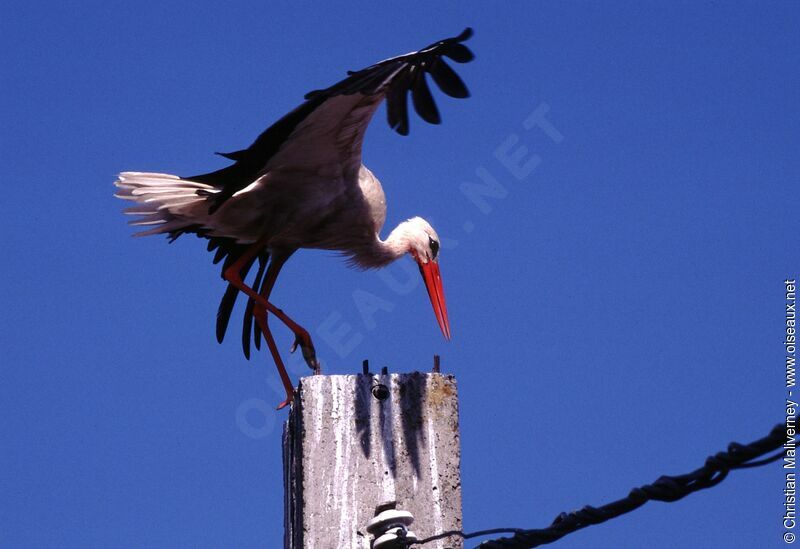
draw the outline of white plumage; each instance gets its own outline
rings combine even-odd
[[[159,173],[137,172],[122,172],[115,183],[119,190],[115,196],[125,200],[137,202],[139,205],[124,209],[126,215],[138,215],[142,218],[128,222],[134,226],[143,226],[158,225],[157,227],[135,233],[135,237],[169,232],[192,224],[191,219],[198,213],[207,209],[205,197],[198,195],[196,191],[201,190],[213,193],[218,192],[213,186],[186,180],[174,175]]]

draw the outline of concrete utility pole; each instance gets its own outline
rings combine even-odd
[[[460,443],[456,384],[454,376],[436,373],[387,374],[385,369],[382,374],[311,376],[301,379],[294,406],[285,425],[283,441],[285,477],[285,549],[370,549],[373,538],[365,529],[380,504],[396,500],[398,509],[412,513],[415,520],[409,528],[421,539],[448,531],[461,529]],[[431,549],[463,549],[461,537],[452,536],[424,545]]]

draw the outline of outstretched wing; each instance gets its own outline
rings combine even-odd
[[[306,170],[334,175],[343,174],[360,167],[363,138],[370,120],[382,101],[386,99],[389,126],[403,136],[409,133],[408,96],[410,92],[413,107],[422,119],[433,124],[440,124],[441,118],[427,82],[428,73],[442,91],[451,97],[464,98],[470,96],[466,86],[444,58],[460,63],[470,62],[475,57],[463,43],[473,34],[469,27],[458,36],[441,40],[418,51],[385,60],[358,71],[351,71],[346,78],[328,88],[310,92],[305,97],[306,101],[263,132],[248,148],[230,153],[218,153],[235,162],[226,168],[186,179],[211,185],[220,191],[207,194],[211,214],[236,193],[247,187],[263,174],[278,168]],[[242,252],[244,247],[228,239],[211,238],[208,249],[216,251],[215,263],[224,260],[223,266],[231,264]],[[238,291],[230,285],[221,301],[217,318],[217,338],[221,342],[225,334]],[[242,344],[245,355],[249,358],[252,330],[255,346],[259,347],[259,331],[253,323],[252,311],[253,303],[251,299],[247,304],[242,329]],[[258,258],[259,268],[254,283],[257,290],[262,281],[264,266],[269,257],[265,255]],[[241,273],[244,278],[255,260]]]
[[[184,178],[212,185],[221,191],[207,194],[212,212],[237,192],[251,184],[261,175],[273,169],[292,168],[336,175],[359,169],[361,162],[361,147],[366,129],[375,111],[383,100],[387,99],[387,113],[389,126],[402,135],[407,135],[409,130],[408,95],[410,91],[414,109],[422,119],[433,124],[440,124],[441,118],[427,82],[428,73],[443,92],[451,97],[462,98],[470,96],[466,86],[444,58],[460,63],[471,61],[475,57],[463,43],[473,34],[468,27],[460,35],[436,42],[418,51],[385,60],[361,70],[348,73],[348,77],[330,87],[308,93],[303,103],[261,134],[248,148],[230,153],[219,153],[235,163],[215,172]]]

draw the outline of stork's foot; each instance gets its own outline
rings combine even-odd
[[[294,398],[292,394],[292,396],[287,395],[287,398],[277,406],[276,410],[280,410],[288,406],[292,403]]]
[[[316,355],[315,350],[309,334],[304,330],[295,334],[295,340],[291,348],[290,352],[294,353],[299,346],[301,349],[302,354],[308,366],[316,376],[321,373],[321,367]]]

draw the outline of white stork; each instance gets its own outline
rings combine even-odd
[[[245,356],[249,359],[251,331],[258,349],[262,333],[286,389],[286,399],[278,407],[289,405],[295,392],[267,324],[268,312],[283,322],[295,335],[292,352],[300,345],[306,363],[318,374],[319,366],[309,333],[268,300],[283,263],[299,248],[334,250],[344,253],[352,264],[365,269],[385,266],[408,252],[419,265],[439,325],[446,339],[451,335],[439,267],[439,236],[427,221],[417,216],[401,223],[384,240],[379,237],[386,217],[385,197],[379,180],[362,163],[362,144],[367,125],[381,102],[386,99],[389,126],[403,136],[409,129],[407,95],[410,90],[414,109],[427,123],[440,124],[440,116],[427,84],[426,73],[449,96],[463,98],[469,95],[467,88],[442,57],[461,63],[474,59],[471,51],[461,43],[473,34],[469,28],[456,37],[444,39],[418,51],[385,60],[349,75],[329,88],[308,93],[303,103],[263,132],[247,149],[221,154],[235,163],[211,173],[188,177],[158,173],[122,172],[115,183],[118,197],[138,203],[124,213],[140,216],[130,224],[150,227],[136,236],[167,234],[171,241],[188,232],[209,239],[208,251],[215,251],[214,264],[223,261],[222,276],[229,284],[221,301],[217,317],[217,340],[222,342],[238,292],[244,292],[249,298],[244,317],[242,343]],[[256,260],[260,264],[251,285],[243,282]]]

